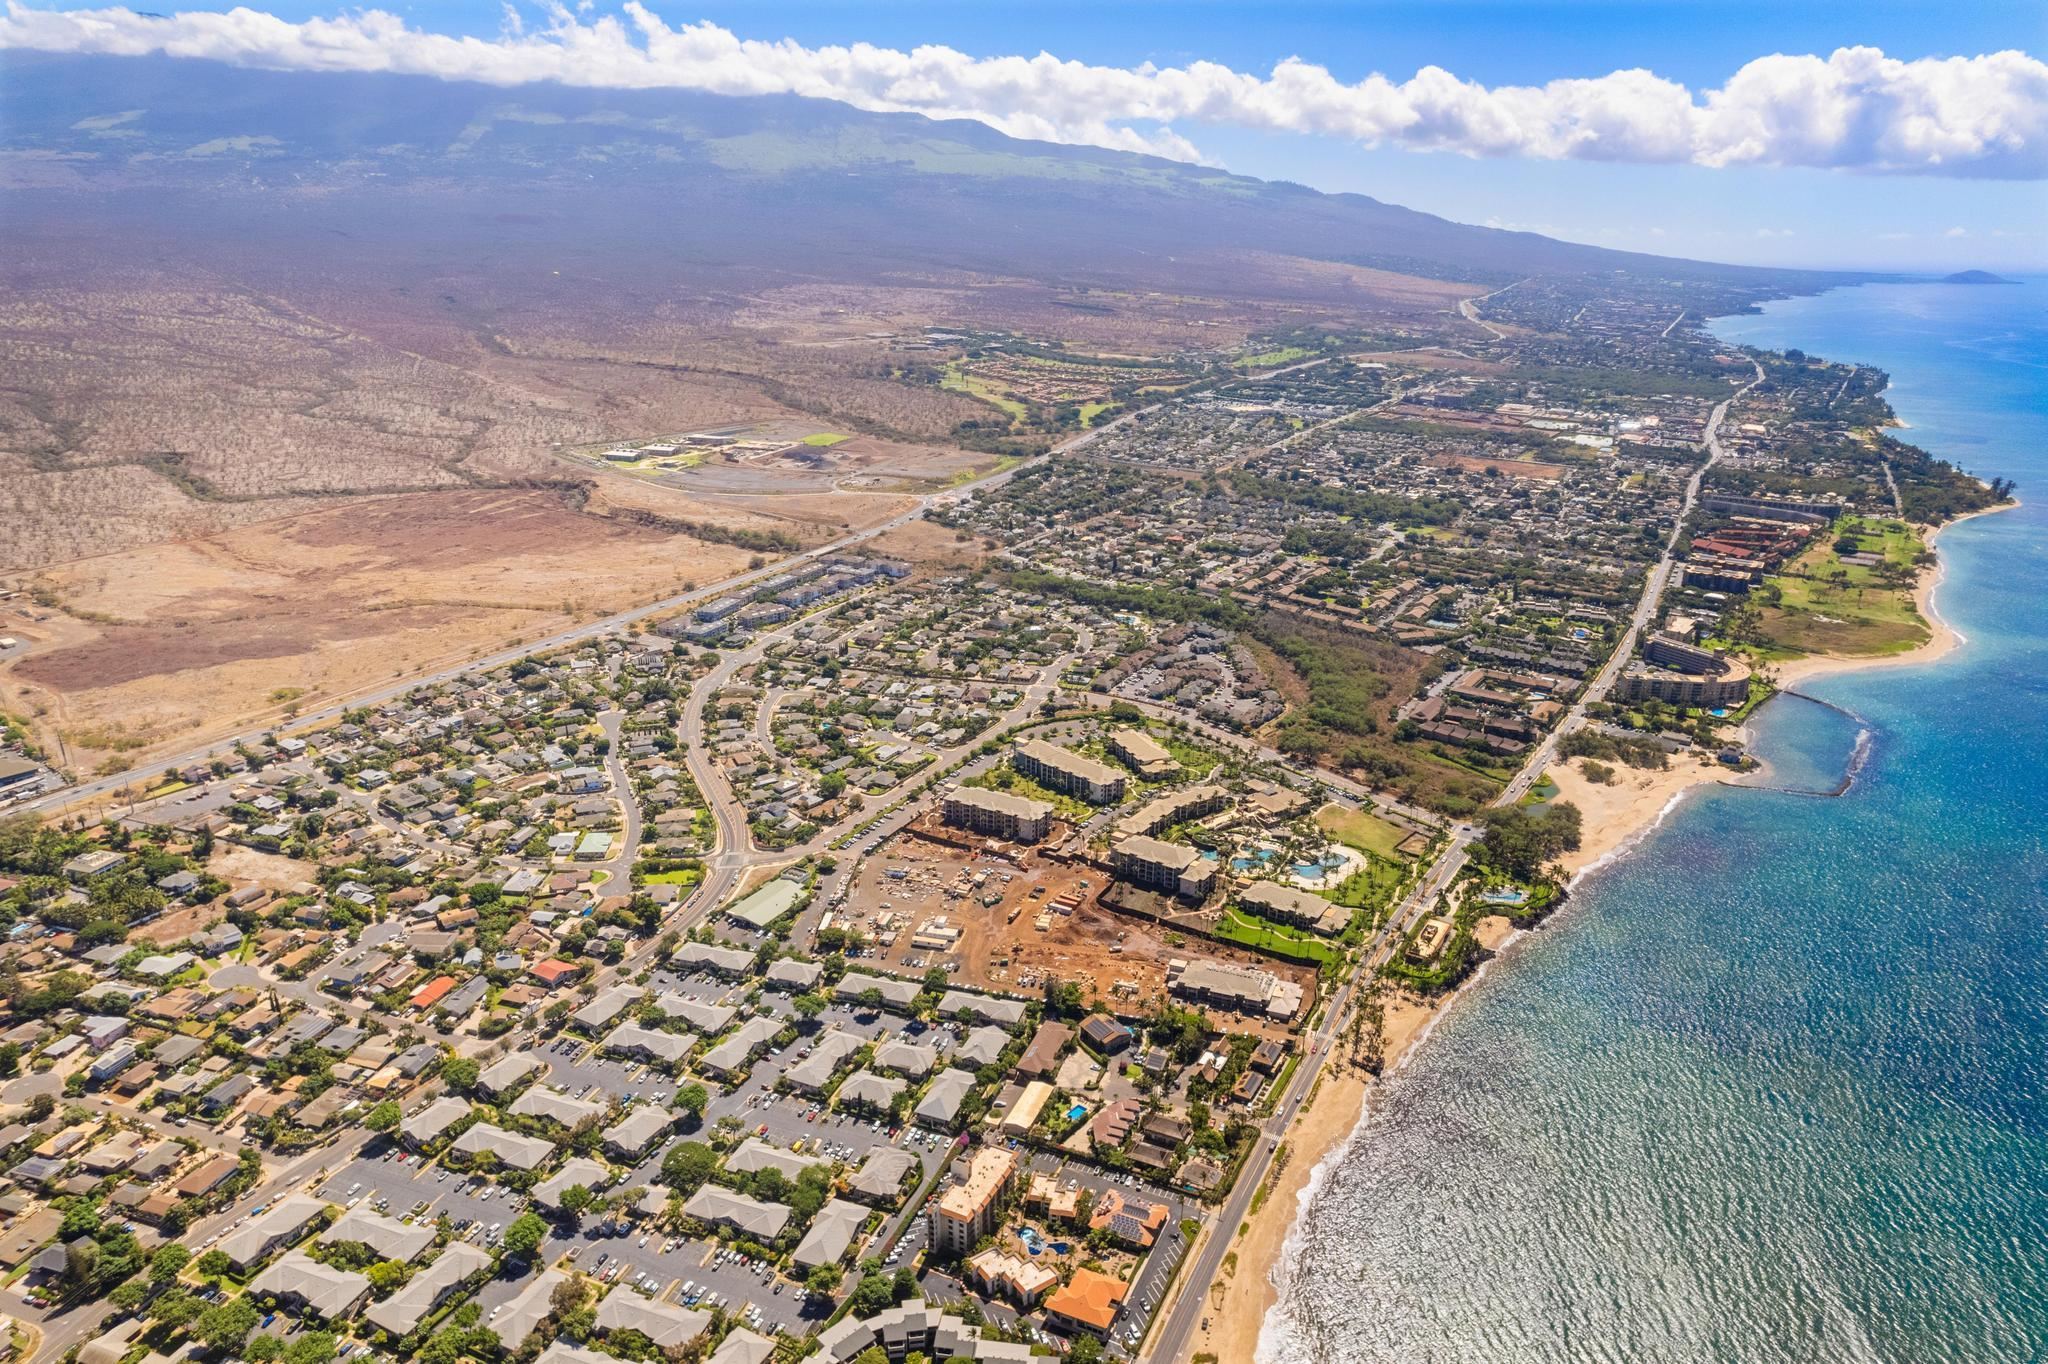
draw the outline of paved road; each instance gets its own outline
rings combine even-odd
[[[1408,899],[1387,921],[1369,945],[1362,964],[1332,1000],[1317,1031],[1306,1041],[1307,1053],[1272,1117],[1266,1122],[1232,1192],[1180,1282],[1179,1296],[1153,1337],[1145,1357],[1156,1364],[1171,1364],[1186,1357],[1193,1347],[1200,1322],[1208,1310],[1206,1285],[1218,1282],[1223,1258],[1235,1243],[1234,1230],[1249,1213],[1251,1198],[1271,1169],[1273,1155],[1329,1058],[1329,1043],[1341,1027],[1358,985],[1373,978],[1419,916],[1427,912],[1464,867],[1480,829],[1461,823]],[[1688,480],[1682,508],[1659,561],[1648,575],[1627,632],[1597,676],[1547,740],[1531,754],[1494,804],[1507,807],[1521,798],[1553,760],[1559,739],[1584,722],[1587,704],[1603,699],[1632,655],[1638,637],[1655,615],[1675,563],[1677,542],[1695,506],[1707,471],[1726,454],[1717,432],[1730,406],[1765,378],[1759,365],[1754,379],[1714,408],[1704,432],[1708,457]]]

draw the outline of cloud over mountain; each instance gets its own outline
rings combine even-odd
[[[671,26],[632,0],[615,13],[586,16],[552,4],[538,27],[517,22],[514,10],[497,38],[437,35],[377,9],[295,23],[252,9],[153,16],[119,8],[49,12],[10,0],[0,16],[0,48],[120,55],[166,54],[268,69],[407,73],[509,86],[543,80],[595,88],[677,88],[732,95],[789,94],[840,101],[864,110],[974,119],[1014,136],[1203,159],[1186,130],[1209,124],[1487,157],[1838,168],[1865,172],[2021,179],[2048,178],[2048,64],[2022,52],[1901,60],[1869,47],[1841,48],[1827,56],[1770,54],[1748,62],[1716,89],[1697,91],[1639,68],[1533,86],[1485,86],[1431,65],[1400,82],[1377,73],[1349,84],[1313,62],[1290,57],[1261,77],[1212,62],[1121,68],[1036,56],[974,57],[940,45],[903,51],[865,44],[810,47],[791,41],[747,40],[709,21]]]

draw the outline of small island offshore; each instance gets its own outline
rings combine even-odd
[[[1941,279],[1940,283],[1970,285],[2017,285],[2018,281],[1977,269],[1971,269],[1949,274]]]

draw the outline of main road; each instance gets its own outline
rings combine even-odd
[[[1235,1229],[1247,1218],[1254,1193],[1266,1179],[1287,1130],[1314,1089],[1360,983],[1372,980],[1418,918],[1434,905],[1469,860],[1469,848],[1481,832],[1475,824],[1459,824],[1414,890],[1369,943],[1359,966],[1335,995],[1306,1044],[1306,1055],[1270,1118],[1265,1123],[1231,1193],[1179,1282],[1178,1296],[1150,1338],[1147,1359],[1154,1364],[1172,1364],[1187,1357],[1207,1307],[1207,1286],[1220,1281],[1223,1260],[1236,1243]],[[1659,561],[1650,571],[1626,632],[1605,664],[1550,736],[1527,759],[1493,804],[1511,806],[1529,790],[1554,759],[1559,739],[1583,723],[1588,704],[1604,699],[1632,655],[1640,635],[1654,617],[1677,560],[1677,544],[1695,508],[1708,470],[1726,454],[1717,433],[1731,405],[1765,379],[1760,364],[1753,379],[1714,408],[1703,432],[1707,457],[1689,478],[1680,511]],[[1246,1272],[1264,1274],[1270,1267],[1248,1265]]]

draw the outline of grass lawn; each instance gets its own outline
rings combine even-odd
[[[1090,428],[1099,416],[1114,409],[1118,404],[1111,402],[1090,401],[1081,405],[1079,409],[1079,423],[1084,428]]]
[[[1313,357],[1314,352],[1298,347],[1286,347],[1241,358],[1234,363],[1238,368],[1266,368],[1277,367]]]
[[[701,881],[703,874],[701,870],[693,869],[679,869],[651,874],[642,878],[643,885],[661,885],[692,886]]]
[[[1331,802],[1317,812],[1316,819],[1319,826],[1334,839],[1353,848],[1397,862],[1401,860],[1396,848],[1406,836],[1404,831],[1370,813],[1352,810]]]
[[[1315,936],[1243,914],[1236,909],[1226,909],[1219,918],[1214,931],[1217,937],[1258,951],[1290,960],[1314,963],[1318,966],[1341,958],[1342,952]]]
[[[820,447],[831,447],[851,439],[850,434],[826,433],[814,433],[803,438],[801,443],[807,446]]]
[[[966,372],[958,360],[949,364],[941,385],[946,390],[965,393],[1000,409],[1014,421],[1020,420],[1028,415],[1028,409],[1024,403],[1009,395],[997,386]]]
[[[1918,538],[1902,523],[1857,517],[1837,528],[1837,536],[1854,537],[1860,551],[1883,555],[1887,562],[1883,569],[1843,562],[1836,554],[1832,537],[1812,546],[1768,582],[1779,593],[1778,603],[1760,608],[1759,631],[1773,648],[1851,655],[1886,655],[1917,647],[1930,637],[1929,627],[1917,610],[1910,587],[1886,581],[1887,575],[1909,574],[1921,547]]]
[[[968,779],[963,785],[1003,791],[1052,804],[1059,815],[1070,823],[1084,823],[1097,809],[1076,798],[1040,785],[1016,771],[1006,758],[1003,763],[976,777]]]

